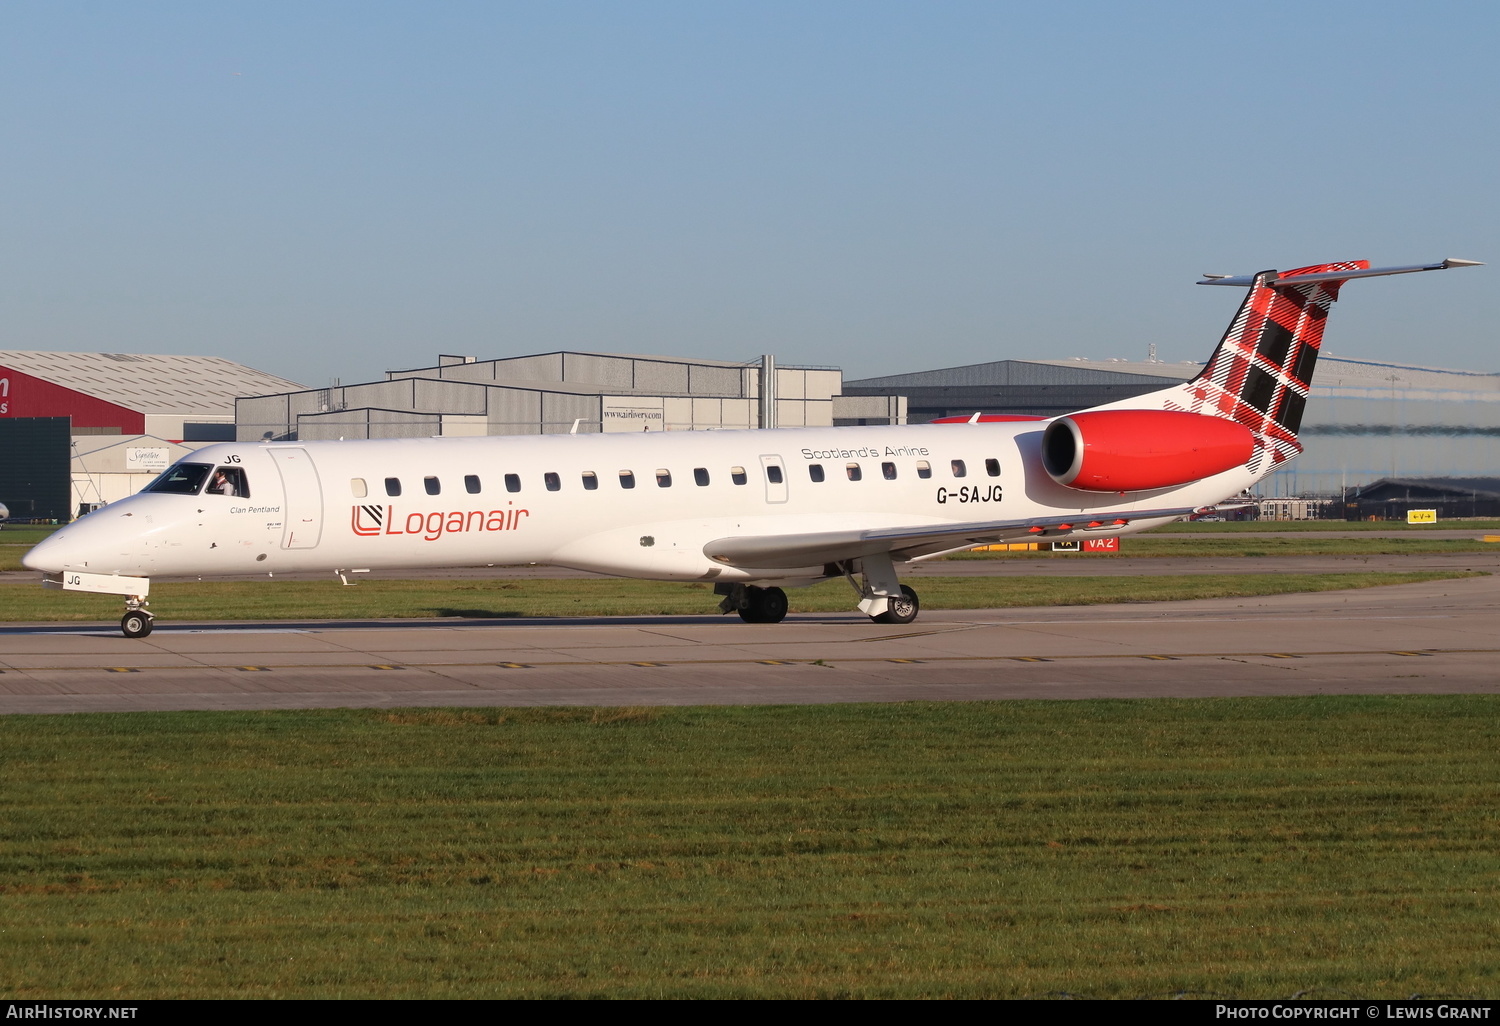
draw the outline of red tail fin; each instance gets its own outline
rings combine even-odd
[[[1254,275],[1254,284],[1205,369],[1183,387],[1188,399],[1186,409],[1238,421],[1255,433],[1259,450],[1270,457],[1270,466],[1261,466],[1264,472],[1302,452],[1297,437],[1329,309],[1345,279],[1335,278],[1304,283],[1279,283],[1282,279],[1368,269],[1369,261],[1353,261],[1305,267],[1281,273],[1270,271]]]
[[[1250,430],[1255,440],[1254,453],[1246,466],[1262,476],[1302,451],[1297,437],[1330,306],[1337,298],[1340,287],[1350,279],[1394,275],[1480,265],[1475,261],[1450,258],[1436,263],[1373,268],[1365,260],[1317,265],[1284,272],[1266,271],[1247,276],[1207,275],[1199,284],[1251,288],[1246,298],[1204,370],[1190,381],[1139,397],[1102,406],[1095,409],[1159,409],[1187,411],[1236,421]]]

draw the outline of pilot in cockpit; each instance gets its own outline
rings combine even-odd
[[[237,468],[227,467],[220,467],[215,472],[206,491],[211,494],[216,494],[233,497],[248,497],[248,490],[245,486],[243,473]]]

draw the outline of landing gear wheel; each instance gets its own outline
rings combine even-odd
[[[916,592],[908,586],[901,585],[901,597],[889,599],[887,611],[870,618],[875,622],[885,624],[909,624],[917,618],[920,606]]]
[[[126,638],[136,639],[146,637],[152,632],[153,626],[152,619],[148,614],[138,611],[129,611],[121,619],[121,631]]]
[[[778,587],[762,588],[752,586],[747,588],[747,606],[737,611],[743,621],[749,623],[780,623],[785,617],[788,610],[788,601],[784,591]]]

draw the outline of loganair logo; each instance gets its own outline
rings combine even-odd
[[[445,535],[516,530],[530,514],[524,507],[490,510],[414,512],[399,516],[394,506],[357,505],[352,508],[351,525],[354,534],[367,537],[382,535],[415,535],[431,542]]]

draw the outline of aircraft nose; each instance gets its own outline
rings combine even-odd
[[[98,511],[59,529],[27,552],[22,558],[24,567],[49,573],[77,571],[99,574],[147,575],[152,570],[149,507],[143,510],[133,497],[121,501],[113,507],[114,516]],[[138,520],[122,520],[122,517],[134,517],[143,512],[149,514]],[[142,524],[148,528],[143,532],[136,524]]]
[[[45,539],[29,550],[23,555],[21,561],[23,566],[29,569],[47,572],[61,572],[62,566],[57,560],[60,553],[55,536]]]
[[[73,550],[77,547],[65,536],[68,532],[64,529],[57,532],[42,541],[25,553],[21,561],[26,568],[52,573],[59,573],[70,565],[77,565]]]

